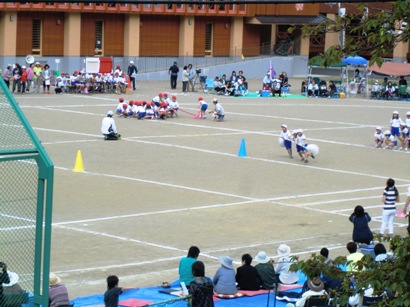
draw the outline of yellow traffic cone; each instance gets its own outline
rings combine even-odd
[[[78,150],[77,156],[75,164],[73,171],[76,172],[84,172],[84,169],[82,157],[81,150]]]

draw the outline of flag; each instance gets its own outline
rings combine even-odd
[[[245,60],[245,58],[243,54],[242,55],[242,60]]]
[[[272,78],[276,77],[275,76],[275,72],[273,68],[271,60],[270,61],[269,72]]]

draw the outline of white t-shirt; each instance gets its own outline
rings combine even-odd
[[[287,131],[285,132],[282,131],[280,135],[280,137],[284,139],[285,140],[291,140],[291,138],[292,136],[290,131],[289,130],[285,130]]]
[[[396,119],[393,119],[393,117],[390,121],[391,126],[394,127],[399,128],[402,122],[400,118]]]
[[[215,110],[217,114],[221,115],[225,115],[224,109],[218,102],[215,106]]]
[[[304,146],[306,142],[306,137],[303,133],[301,136],[297,135],[295,140],[297,144],[297,145],[302,146]]]
[[[378,133],[377,130],[374,135],[374,137],[379,139],[379,140],[383,139],[383,133],[382,132]]]
[[[114,119],[110,117],[106,116],[108,117],[104,117],[102,121],[101,132],[103,134],[109,134],[112,132],[117,133],[117,131]]]

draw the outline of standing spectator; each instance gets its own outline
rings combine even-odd
[[[177,84],[177,80],[179,71],[176,60],[170,68],[169,67],[170,80],[171,89],[176,89]]]
[[[56,274],[52,273],[51,273],[49,277],[49,306],[51,307],[64,306],[69,306],[70,302],[67,288],[63,283],[62,285],[61,280]]]
[[[30,92],[32,85],[33,81],[34,73],[33,69],[34,65],[33,63],[30,63],[26,70],[27,72],[27,87],[26,91],[29,92]]]
[[[22,71],[21,66],[17,63],[16,63],[14,68],[12,71],[13,79],[13,83],[12,92],[14,93],[17,86],[17,93],[21,93],[21,79]]]
[[[187,92],[189,89],[189,76],[188,67],[186,66],[183,67],[182,78],[182,92]]]
[[[191,283],[189,287],[189,293],[192,297],[192,307],[214,307],[213,296],[213,284],[211,280],[205,276],[205,267],[202,261],[197,261],[192,264],[192,273],[195,278]]]
[[[410,208],[410,184],[407,191],[407,196],[405,204],[404,203],[403,213],[407,215],[408,219],[408,226],[407,229],[409,237],[410,235],[410,214],[409,216]]]
[[[382,200],[383,204],[382,219],[382,224],[380,230],[380,236],[383,236],[387,225],[388,225],[388,235],[390,239],[393,235],[393,223],[394,217],[396,213],[396,207],[395,203],[400,201],[399,197],[399,193],[395,185],[395,181],[391,178],[389,178],[386,183],[386,187],[383,194]]]
[[[104,136],[105,138],[103,139],[108,140],[120,140],[121,136],[117,131],[114,119],[112,118],[113,114],[113,112],[112,111],[108,111],[106,116],[102,121],[101,132]]]
[[[43,83],[43,94],[50,94],[51,76],[51,72],[49,68],[50,68],[48,64],[45,64],[45,65],[42,71],[42,76],[44,80]],[[47,88],[47,92],[46,90]]]
[[[255,267],[259,274],[261,282],[261,287],[266,290],[273,289],[274,286],[277,282],[276,276],[272,261],[269,259],[264,251],[260,251],[255,258],[255,259],[258,263]]]
[[[297,272],[292,272],[290,271],[290,267],[293,263],[297,262],[290,257],[291,250],[289,246],[285,244],[281,244],[278,248],[278,254],[280,257],[277,264],[276,263],[275,270],[276,274],[278,274],[279,283],[286,284],[294,284],[298,282],[299,277]]]
[[[200,249],[196,246],[191,246],[188,251],[188,253],[186,257],[181,258],[179,265],[179,278],[180,282],[184,282],[188,288],[191,283],[191,282],[195,280],[195,276],[193,275],[192,266],[196,261],[197,263],[197,259],[200,253]]]
[[[236,287],[235,272],[232,258],[228,256],[222,256],[218,258],[220,263],[221,263],[221,267],[217,271],[213,279],[213,282],[215,287],[214,289],[216,293],[221,294],[225,294],[232,295],[236,294],[238,290]]]
[[[260,289],[261,283],[261,279],[257,269],[251,265],[252,261],[252,258],[250,254],[243,254],[242,257],[242,266],[237,268],[236,279],[237,284],[238,288],[242,290],[246,290],[255,291]]]
[[[10,64],[9,63],[3,73],[3,79],[7,86],[8,89],[10,86],[10,80],[12,77],[12,65]]]
[[[363,206],[356,206],[353,213],[350,215],[349,219],[353,224],[353,233],[352,238],[354,242],[359,243],[369,244],[373,239],[373,234],[369,227],[368,223],[372,220],[370,216],[367,212],[365,212]]]
[[[33,79],[34,81],[34,93],[40,93],[40,85],[42,81],[42,69],[39,62],[36,62],[35,65],[34,69],[33,67],[34,75]]]
[[[133,91],[137,90],[136,89],[136,76],[138,72],[138,70],[136,66],[135,67],[133,60],[132,62],[131,60],[128,68],[128,72],[127,73],[130,78],[130,81],[132,84]]]
[[[7,271],[7,267],[6,263],[2,262],[0,262],[0,306],[4,306],[3,286],[3,284],[5,284],[10,283],[10,279],[8,274]]]
[[[191,87],[191,91],[194,92],[195,90],[195,82],[196,72],[193,68],[193,65],[191,64],[189,64],[188,67],[189,80],[189,84]],[[188,92],[189,90],[189,85],[187,90]]]
[[[107,290],[104,295],[104,303],[106,307],[118,307],[119,297],[120,293],[121,295],[124,290],[135,289],[139,289],[135,287],[118,287],[119,282],[119,278],[115,275],[111,275],[107,277]]]
[[[21,94],[25,94],[26,90],[27,76],[28,75],[26,70],[26,66],[22,66],[21,84]]]

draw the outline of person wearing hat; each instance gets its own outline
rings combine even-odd
[[[239,291],[236,287],[235,272],[233,264],[233,259],[229,256],[219,256],[219,262],[221,263],[221,267],[217,270],[215,275],[213,279],[214,289],[216,293],[221,294],[234,295]]]
[[[371,88],[371,99],[379,99],[380,95],[381,88],[379,82],[376,80],[375,80]]]
[[[290,268],[292,264],[296,263],[296,260],[294,259],[290,256],[291,250],[289,246],[285,244],[281,244],[278,248],[277,252],[280,257],[275,267],[275,271],[278,275],[278,279],[279,283],[286,284],[294,284],[298,282],[299,278],[298,273],[296,272],[292,272],[291,273]]]
[[[292,152],[292,133],[288,130],[287,125],[283,124],[281,126],[282,132],[281,132],[279,137],[284,140],[284,145],[287,151],[290,158],[293,159]]]
[[[260,290],[261,286],[261,278],[257,269],[251,265],[252,261],[252,258],[250,254],[243,254],[242,257],[242,266],[237,268],[236,279],[237,285],[240,290],[246,290],[255,291]]]
[[[50,273],[49,278],[49,305],[50,307],[65,306],[70,306],[70,302],[67,287],[63,284],[61,283],[61,279],[56,274],[52,273]]]
[[[3,79],[7,86],[8,89],[10,86],[10,79],[11,79],[13,75],[12,74],[12,65],[10,64],[8,64],[2,75]]]
[[[374,138],[375,148],[382,148],[384,137],[382,130],[383,129],[379,126],[375,128],[377,129],[376,130],[374,134]]]
[[[275,272],[272,261],[271,259],[267,257],[266,253],[264,251],[260,251],[255,258],[255,261],[259,263],[255,266],[255,268],[258,272],[261,279],[261,286],[262,288],[267,290],[271,289],[277,284],[277,280]]]
[[[62,80],[62,77],[60,76],[59,75],[56,79],[55,89],[53,90],[55,90],[55,94],[60,94],[64,91],[65,85]]]
[[[102,121],[101,132],[104,136],[104,140],[120,140],[122,135],[118,134],[114,119],[111,117],[113,117],[113,113],[112,111],[108,111],[106,116]]]
[[[213,101],[214,106],[214,110],[209,111],[209,113],[213,113],[213,120],[219,121],[219,122],[224,120],[225,112],[223,107],[218,103],[218,99],[216,98],[214,98]]]
[[[130,81],[132,84],[133,91],[137,90],[136,89],[136,76],[138,72],[138,70],[136,66],[135,66],[133,61],[130,61],[130,63],[128,67],[127,73],[130,79]]]
[[[396,149],[397,147],[397,140],[395,136],[393,136],[390,130],[386,130],[384,133],[384,138],[385,145],[384,149]]]
[[[42,70],[41,66],[39,62],[36,62],[34,67],[33,70],[34,74],[33,78],[34,84],[34,93],[40,93],[40,85],[42,81]]]
[[[176,60],[171,67],[169,69],[170,81],[171,89],[176,89],[177,84],[177,80],[179,71]]]
[[[305,306],[305,303],[308,298],[312,296],[324,296],[325,299],[327,299],[327,293],[324,288],[324,284],[320,277],[318,276],[317,276],[311,279],[310,279],[306,282],[307,284],[307,291],[306,291],[302,294],[301,298],[296,301],[295,304],[296,307],[301,307]]]
[[[2,262],[0,262],[0,306],[4,306],[4,302],[3,287],[4,284],[10,283],[10,278],[7,272],[7,267],[6,263]]]
[[[198,100],[198,106],[200,114],[200,118],[205,119],[206,119],[206,111],[208,107],[208,104],[204,101],[202,97],[199,97]]]
[[[266,88],[264,87],[271,89],[272,87],[273,80],[269,71],[268,71],[266,75],[264,76],[263,81],[263,88]]]

